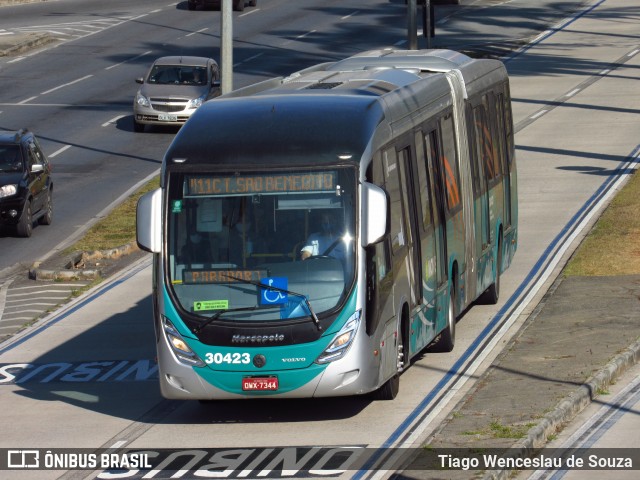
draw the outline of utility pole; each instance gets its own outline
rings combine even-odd
[[[434,35],[434,25],[435,21],[433,7],[431,0],[426,0],[423,9],[423,35],[426,39],[427,49],[431,49],[431,39]]]
[[[221,24],[220,28],[221,34],[221,51],[220,55],[221,63],[221,93],[224,94],[233,91],[233,36],[232,27],[233,23],[232,10],[232,0],[221,0]]]
[[[417,0],[408,0],[408,50],[417,50]]]

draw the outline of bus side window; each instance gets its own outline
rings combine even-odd
[[[461,203],[460,186],[456,148],[455,136],[452,116],[450,114],[441,119],[440,126],[441,130],[442,152],[441,162],[443,179],[446,190],[446,195],[448,211],[450,212],[459,207]]]
[[[391,258],[388,238],[375,245],[375,258],[376,278],[378,282],[382,281],[390,272],[391,268]],[[372,183],[381,187],[385,188],[385,167],[380,152],[374,156],[372,167]]]
[[[441,285],[447,278],[445,247],[445,231],[446,229],[444,211],[444,194],[437,176],[439,169],[436,163],[439,149],[437,132],[434,129],[425,135],[425,145],[426,161],[428,176],[428,180],[430,187],[430,195],[431,209],[436,242],[437,284]]]
[[[488,113],[487,94],[482,99],[482,104],[474,108],[474,122],[476,137],[476,141],[479,149],[478,154],[478,158],[482,164],[487,182],[490,182],[498,176],[499,172],[499,166],[497,162],[496,155],[494,148],[491,130],[490,119]]]
[[[422,132],[418,131],[415,135],[416,156],[419,190],[420,201],[422,216],[422,228],[425,230],[432,226],[433,220],[432,216],[430,199],[431,195],[424,148],[424,142]]]
[[[503,171],[501,159],[503,153],[501,150],[502,145],[500,144],[498,132],[498,115],[496,102],[496,98],[493,93],[489,93],[483,96],[483,103],[488,114],[488,127],[489,129],[488,134],[489,150],[491,155],[491,159],[493,175],[490,179],[496,179],[501,175]]]
[[[508,83],[505,83],[503,89],[504,93],[503,102],[505,129],[507,160],[509,171],[510,173],[512,170],[514,158],[513,157],[515,150],[514,142],[513,121],[512,117],[510,93]]]
[[[476,160],[474,163],[474,175],[478,181],[473,183],[478,185],[476,195],[484,193],[487,188],[486,181],[492,178],[492,167],[493,163],[490,156],[490,146],[487,141],[487,134],[488,130],[485,107],[482,105],[473,108],[473,127],[475,151],[473,151]]]
[[[389,196],[390,206],[390,214],[391,220],[390,231],[392,247],[394,254],[405,246],[407,242],[406,233],[406,221],[402,207],[400,178],[399,173],[397,154],[394,147],[384,150],[383,157],[383,166],[385,174],[385,184],[386,190]]]

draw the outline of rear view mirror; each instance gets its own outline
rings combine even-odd
[[[157,189],[143,195],[138,201],[136,215],[136,238],[138,246],[144,250],[153,253],[160,253],[162,245],[162,189]]]
[[[387,233],[387,220],[388,216],[387,209],[388,204],[386,192],[381,188],[373,184],[364,182],[362,185],[362,199],[363,205],[362,228],[362,246],[365,247],[379,242]]]

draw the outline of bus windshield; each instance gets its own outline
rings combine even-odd
[[[174,172],[169,174],[167,269],[174,297],[183,310],[206,319],[258,322],[308,318],[336,309],[346,298],[353,282],[355,267],[355,210],[356,174],[354,168],[336,167],[324,170],[302,171],[260,171],[224,174]]]

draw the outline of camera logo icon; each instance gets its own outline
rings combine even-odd
[[[8,468],[22,469],[39,468],[39,450],[8,450],[7,464]]]

